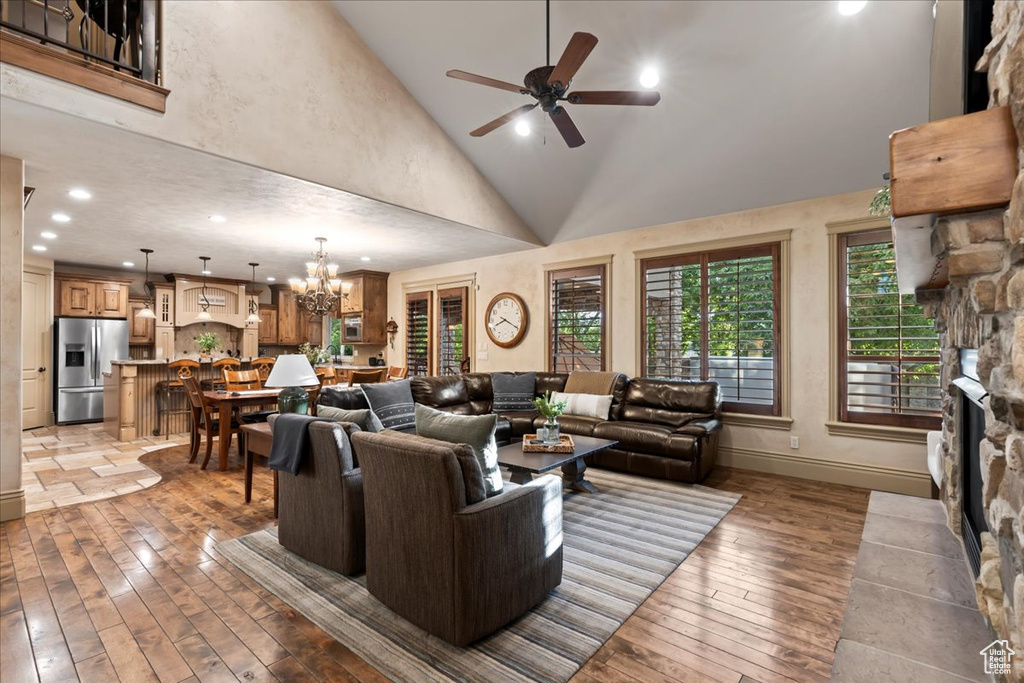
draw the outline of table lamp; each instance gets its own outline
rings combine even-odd
[[[319,381],[312,366],[306,356],[302,354],[289,354],[278,356],[263,386],[271,388],[285,387],[280,393],[278,399],[278,409],[280,413],[294,413],[307,414],[309,397],[307,391],[303,386],[319,385]]]

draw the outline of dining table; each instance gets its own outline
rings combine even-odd
[[[281,388],[275,388],[231,392],[222,390],[208,390],[203,392],[206,402],[219,416],[218,447],[219,470],[224,472],[227,468],[231,439],[231,427],[232,413],[238,408],[255,406],[276,405]]]

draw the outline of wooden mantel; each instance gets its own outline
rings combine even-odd
[[[1008,205],[1018,168],[1017,153],[1019,144],[1008,107],[999,107],[972,114],[932,122],[893,133],[890,137],[890,156],[892,216],[898,218],[928,214],[944,215],[974,212]]]

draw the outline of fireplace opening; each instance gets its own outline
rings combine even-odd
[[[959,395],[958,417],[961,437],[960,449],[961,455],[962,498],[961,531],[967,556],[975,576],[980,573],[981,533],[988,531],[983,502],[980,450],[980,445],[985,436],[985,420],[984,401],[987,395],[976,374],[977,351],[970,349],[961,350],[961,367],[963,374],[953,381]]]

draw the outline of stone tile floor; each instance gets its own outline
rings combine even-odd
[[[959,542],[946,525],[946,516],[938,501],[874,491],[871,495],[849,599],[831,678],[834,683],[871,683],[886,681],[905,683],[947,683],[992,680],[985,673],[980,651],[995,638],[977,609],[973,578]]]
[[[104,499],[147,488],[160,481],[160,476],[137,460],[144,454],[155,450],[188,444],[188,434],[143,438],[129,442],[119,442],[105,432],[102,424],[86,424],[34,429],[23,433],[22,444],[23,478],[27,512]]]

